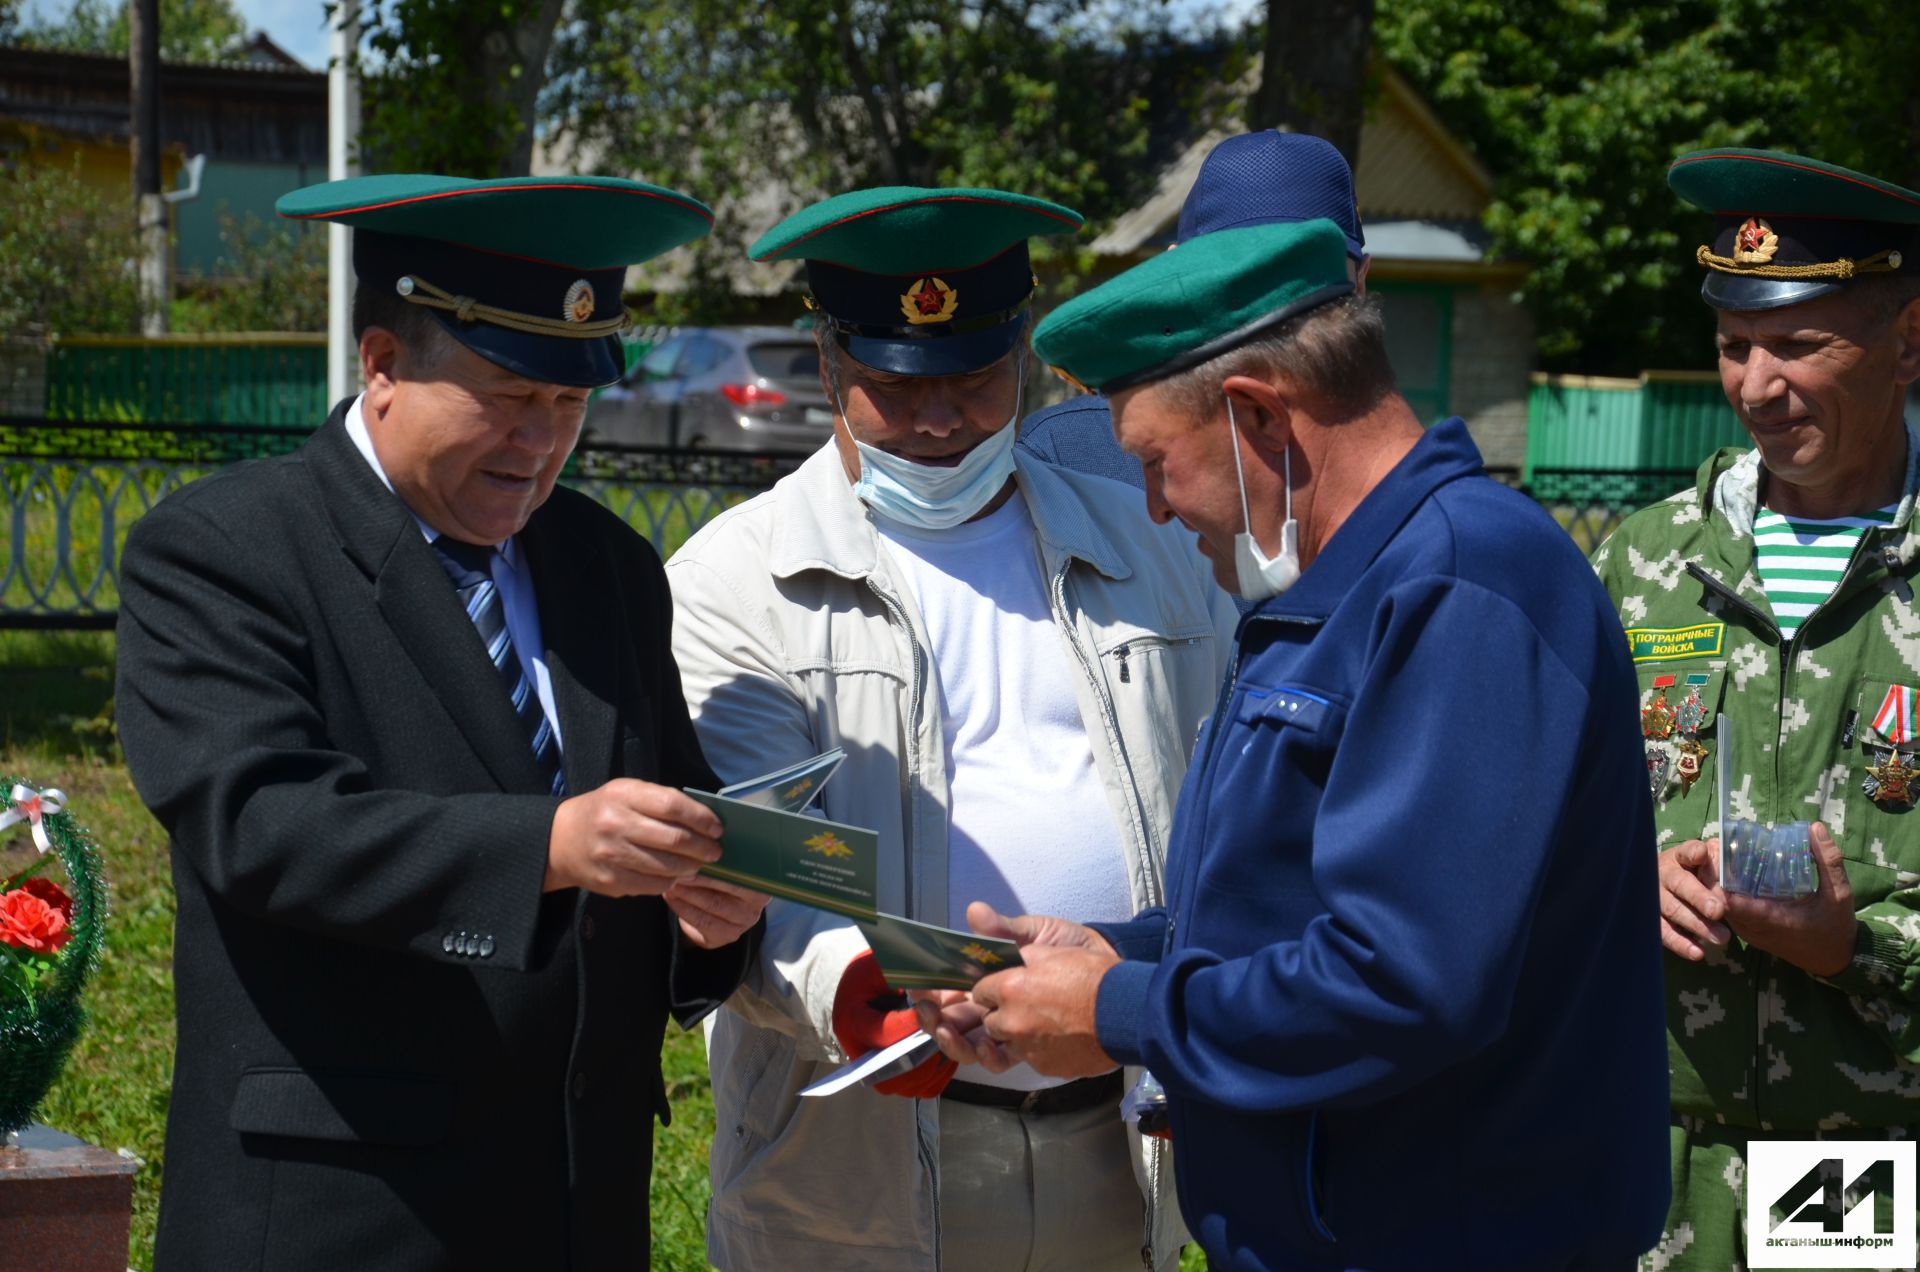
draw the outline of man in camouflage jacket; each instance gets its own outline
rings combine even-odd
[[[1912,712],[1920,677],[1920,614],[1913,597],[1920,566],[1920,446],[1900,418],[1905,387],[1920,374],[1920,195],[1799,157],[1747,150],[1683,155],[1668,176],[1678,193],[1722,218],[1715,246],[1701,248],[1724,388],[1757,449],[1720,451],[1701,466],[1695,486],[1628,518],[1593,558],[1626,628],[1641,686],[1649,781],[1655,793],[1671,1058],[1673,1206],[1660,1244],[1641,1261],[1648,1270],[1746,1267],[1746,1152],[1753,1139],[1909,1139],[1920,1129],[1920,740]],[[1813,896],[1766,900],[1720,887],[1718,758],[1729,745],[1728,817],[1767,825],[1812,821]],[[1779,537],[1754,532],[1773,513],[1788,519],[1802,546],[1820,529],[1852,521],[1859,535],[1829,596],[1773,557]]]

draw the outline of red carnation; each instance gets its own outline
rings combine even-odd
[[[32,952],[47,954],[57,953],[72,937],[71,917],[73,900],[57,885],[46,879],[35,877],[14,890],[0,894],[0,941]]]

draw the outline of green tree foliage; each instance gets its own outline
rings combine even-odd
[[[247,28],[232,0],[159,0],[160,54],[163,61],[212,63],[232,53],[246,38]],[[124,0],[77,0],[63,16],[39,23],[23,22],[16,38],[31,46],[70,51],[125,55],[129,47],[127,6]],[[5,30],[5,14],[0,11],[0,33]]]
[[[1487,217],[1497,253],[1534,264],[1525,292],[1537,322],[1542,361],[1553,368],[1629,375],[1645,368],[1699,367],[1710,358],[1711,315],[1699,301],[1694,249],[1710,232],[1710,218],[1673,197],[1663,180],[1667,164],[1683,150],[1723,145],[1787,148],[1890,177],[1913,176],[1920,109],[1912,76],[1920,61],[1920,42],[1907,0],[1634,0],[1379,0],[1375,31],[1378,51],[1424,91],[1442,117],[1497,174],[1500,188]]]
[[[169,325],[174,332],[325,332],[328,298],[326,226],[280,222],[265,226],[252,212],[238,218],[223,210],[218,218],[223,246],[220,274],[183,291],[173,302]]]
[[[634,175],[692,191],[719,211],[717,230],[693,252],[681,319],[721,317],[746,244],[780,216],[822,195],[865,185],[989,185],[1062,201],[1100,223],[1147,192],[1155,175],[1144,160],[1153,127],[1176,123],[1190,84],[1215,54],[1182,47],[1167,33],[1159,0],[1029,0],[1025,3],[953,3],[946,0],[782,0],[754,7],[718,0],[645,5],[619,0],[587,0],[558,34],[544,112],[583,170]],[[1039,241],[1036,256],[1065,248]]]
[[[141,309],[135,262],[139,250],[131,203],[123,199],[109,201],[83,184],[72,170],[49,166],[20,168],[8,177],[8,215],[0,218],[0,333],[35,336],[69,333],[138,333]]]
[[[365,0],[360,10],[364,51],[359,61],[365,91],[360,142],[362,162],[372,171],[421,171],[473,177],[526,174],[533,147],[535,110],[563,0],[493,0],[481,5],[468,0]]]

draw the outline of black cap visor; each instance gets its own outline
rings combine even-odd
[[[533,381],[571,387],[600,388],[616,383],[625,367],[619,338],[610,336],[590,339],[559,338],[513,331],[479,321],[462,322],[450,313],[435,311],[433,317],[455,340],[496,365]]]
[[[1788,307],[1842,290],[1845,282],[1832,279],[1784,279],[1735,274],[1714,270],[1708,270],[1701,292],[1703,300],[1716,309],[1734,312],[1756,312]]]
[[[911,376],[943,376],[971,373],[995,363],[1014,349],[1026,324],[1025,308],[1001,323],[977,331],[918,338],[893,338],[877,335],[855,334],[836,329],[831,333],[840,347],[861,364],[887,373]]]

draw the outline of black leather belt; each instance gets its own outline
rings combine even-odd
[[[1004,1109],[1037,1115],[1061,1114],[1085,1110],[1104,1104],[1118,1104],[1123,1088],[1121,1070],[1115,1070],[1103,1075],[1079,1079],[1057,1086],[1028,1091],[957,1081],[949,1082],[941,1094],[941,1098],[972,1105]]]

